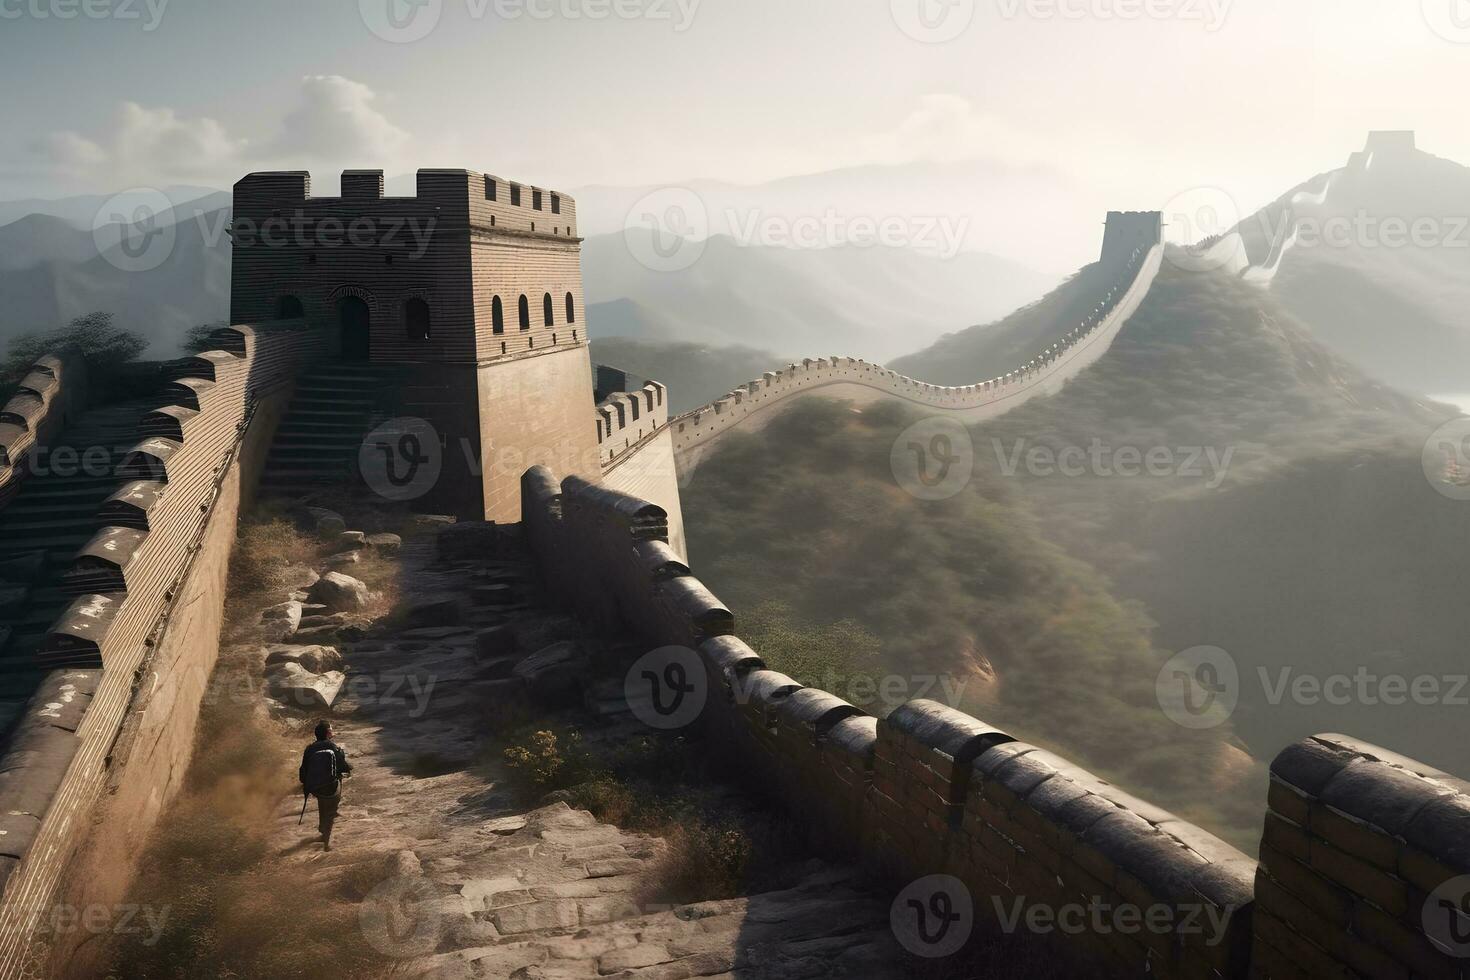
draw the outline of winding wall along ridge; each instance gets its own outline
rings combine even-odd
[[[1148,248],[1138,247],[1127,259],[1118,283],[1105,293],[1095,310],[1069,334],[1012,373],[966,386],[939,386],[913,379],[858,358],[838,357],[808,359],[752,381],[705,407],[681,414],[670,421],[681,469],[689,471],[699,460],[690,451],[708,444],[757,415],[793,397],[836,386],[857,386],[928,408],[943,411],[965,422],[982,421],[1003,414],[1035,397],[1052,394],[1103,355],[1146,296],[1160,268],[1163,255],[1162,243]]]
[[[704,707],[690,727],[756,788],[767,791],[840,855],[862,860],[898,886],[932,874],[949,874],[964,883],[979,922],[995,924],[1001,912],[1079,910],[1076,929],[1052,929],[1053,949],[1100,975],[1206,978],[1341,976],[1467,978],[1470,962],[1470,783],[1380,748],[1339,735],[1320,735],[1289,746],[1273,761],[1260,863],[1208,833],[1058,757],[963,713],[928,700],[910,701],[882,719],[773,670],[736,635],[736,618],[668,546],[666,512],[643,500],[535,466],[522,477],[523,526],[541,573],[584,618],[632,630],[649,648],[683,647],[689,678],[703,681]],[[1120,911],[1158,926],[1124,928]]]

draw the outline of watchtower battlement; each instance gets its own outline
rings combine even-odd
[[[1163,243],[1163,212],[1151,211],[1109,211],[1106,218],[1104,239],[1099,261],[1106,267],[1122,267],[1130,262],[1136,250],[1147,250]]]
[[[252,173],[234,185],[231,322],[301,319],[334,331],[333,350],[347,360],[478,363],[542,354],[548,349],[585,345],[575,201],[570,195],[469,170],[419,169],[414,197],[387,196],[382,170],[345,170],[339,196],[312,197],[310,175],[302,171]]]
[[[445,447],[473,446],[472,458],[447,452],[444,507],[456,513],[501,519],[518,514],[518,471],[497,464],[555,447],[558,456],[588,460],[583,476],[596,477],[598,448],[588,354],[575,199],[561,192],[466,169],[420,169],[414,196],[388,196],[382,170],[344,170],[337,196],[312,196],[310,175],[302,170],[247,174],[234,188],[231,322],[299,321],[325,339],[328,359],[391,365],[400,379],[392,412],[429,421]]]
[[[343,170],[338,196],[312,196],[310,173],[303,171],[259,172],[248,175],[235,185],[235,213],[254,215],[264,208],[272,211],[300,207],[314,213],[344,206],[360,209],[366,202],[381,201],[394,213],[402,213],[408,202],[418,202],[420,212],[432,208],[443,209],[446,220],[463,219],[478,228],[559,238],[577,238],[576,205],[574,197],[559,191],[470,170],[429,168],[417,170],[414,196],[387,196],[383,170]]]

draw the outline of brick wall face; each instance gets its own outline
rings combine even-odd
[[[1470,877],[1457,889],[1455,881],[1470,874],[1470,784],[1377,747],[1340,736],[1326,735],[1299,742],[1274,760],[1256,887],[1258,902],[1253,960],[1264,973],[1280,976],[1346,974],[1379,977],[1470,977]]]
[[[526,466],[551,464],[561,472],[594,480],[600,477],[589,357],[585,344],[480,366],[478,388],[483,496],[486,519],[513,522],[520,518],[520,476]]]

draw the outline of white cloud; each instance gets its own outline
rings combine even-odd
[[[126,101],[119,108],[108,145],[112,167],[126,172],[135,177],[163,174],[180,177],[208,176],[218,172],[221,167],[239,159],[246,150],[246,142],[229,136],[221,124],[212,118],[183,119],[170,107],[148,108]]]
[[[285,116],[281,133],[273,145],[276,154],[328,161],[350,167],[393,167],[410,141],[409,134],[389,120],[375,105],[376,95],[369,86],[337,75],[316,75],[303,78],[301,104]]]
[[[49,133],[36,140],[32,148],[34,153],[43,161],[69,174],[83,174],[107,161],[107,153],[95,142],[71,131]]]
[[[202,180],[227,187],[248,170],[322,168],[327,170],[360,167],[394,169],[413,165],[402,157],[412,143],[409,134],[389,120],[375,105],[376,95],[369,86],[336,75],[303,77],[298,104],[283,117],[277,135],[254,140],[231,134],[223,124],[209,117],[186,118],[170,107],[146,107],[133,102],[122,102],[107,125],[94,135],[65,130],[48,134],[32,143],[30,166],[10,169],[14,172],[31,172],[38,164],[49,174],[67,176],[105,187],[128,183],[154,187],[181,180]]]

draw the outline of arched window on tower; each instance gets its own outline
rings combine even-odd
[[[304,317],[304,311],[302,303],[298,296],[288,294],[280,297],[278,303],[278,319],[286,320],[291,319],[299,319]]]
[[[521,330],[529,330],[531,325],[530,321],[529,304],[526,296],[523,293],[519,298],[519,326]]]
[[[404,315],[406,334],[409,340],[416,341],[426,341],[430,338],[431,315],[429,305],[422,298],[411,298],[406,302]]]
[[[502,301],[498,295],[493,298],[492,309],[493,334],[504,334],[504,318]]]
[[[554,322],[554,316],[553,301],[550,293],[545,293],[543,300],[543,316],[544,326],[551,327]]]
[[[570,324],[576,322],[574,300],[573,294],[569,291],[565,297],[566,322]]]

